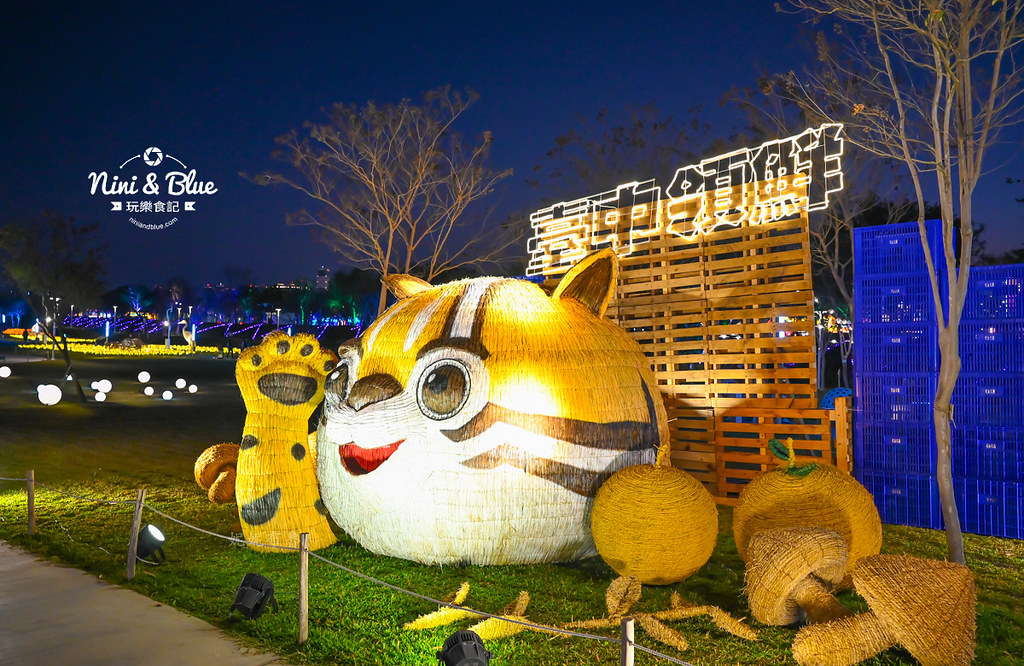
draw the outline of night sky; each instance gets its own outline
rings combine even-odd
[[[286,167],[271,158],[275,137],[309,121],[324,122],[323,110],[335,103],[394,102],[445,84],[482,95],[458,127],[467,136],[489,129],[495,136],[489,166],[516,170],[492,203],[508,211],[540,207],[546,192],[523,185],[558,135],[573,127],[573,117],[653,103],[665,114],[685,119],[687,109],[702,103],[713,115],[726,88],[752,85],[760,72],[800,69],[804,53],[796,44],[800,18],[776,13],[771,2],[724,0],[715,3],[651,2],[628,8],[622,3],[295,3],[237,3],[5,2],[0,9],[0,95],[0,224],[48,209],[100,225],[102,238],[110,247],[109,286],[139,282],[153,285],[180,274],[196,285],[224,280],[225,265],[250,267],[257,283],[311,279],[320,264],[339,269],[338,257],[315,242],[309,229],[285,226],[285,214],[307,204],[301,195],[287,188],[260,188],[237,175]],[[153,146],[197,170],[198,180],[215,182],[217,194],[197,198],[196,211],[179,214],[173,227],[146,231],[130,224],[128,212],[111,212],[108,197],[90,195],[89,172],[116,172],[123,162]],[[1007,250],[1024,242],[1024,207],[1012,200],[1024,193],[1005,184],[1007,176],[1024,177],[1020,137],[1001,149],[990,163],[994,171],[976,193],[976,218],[989,224],[989,250]],[[714,129],[724,137],[736,128],[736,119],[722,114]],[[638,173],[636,178],[667,178],[670,174]]]

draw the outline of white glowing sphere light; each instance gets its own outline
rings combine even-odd
[[[137,378],[140,383],[147,383],[150,381],[151,377],[150,373],[146,371],[140,371]]]
[[[178,389],[183,389],[186,387],[187,383],[185,379],[183,378],[178,378],[175,383],[175,387]]]
[[[165,400],[171,400],[173,397],[173,392],[169,390],[165,390],[162,394],[162,398]]]

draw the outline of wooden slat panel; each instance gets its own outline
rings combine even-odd
[[[816,357],[814,344],[809,242],[806,213],[763,225],[724,227],[688,239],[679,233],[692,234],[692,221],[710,195],[672,204],[672,214],[684,216],[668,227],[670,201],[661,201],[662,229],[652,231],[631,255],[621,258],[616,297],[606,313],[646,351],[665,401],[669,422],[672,464],[691,473],[709,488],[719,502],[731,505],[748,480],[777,464],[766,443],[773,437],[793,437],[797,450],[818,452],[820,459],[832,460],[828,413],[816,409]],[[728,192],[734,209],[751,200],[752,183]],[[546,271],[545,288],[552,289],[568,265]],[[635,221],[635,229],[653,225],[655,217]],[[628,209],[619,209],[619,219],[629,221]]]

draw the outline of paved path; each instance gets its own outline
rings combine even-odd
[[[145,664],[149,666],[184,666],[214,664],[218,666],[256,666],[287,663],[275,654],[260,654],[239,646],[213,626],[130,590],[105,583],[86,573],[46,562],[0,540],[0,663],[4,666]]]

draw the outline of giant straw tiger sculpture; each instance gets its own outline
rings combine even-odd
[[[386,284],[401,299],[358,338],[339,349],[340,363],[327,380],[324,409],[318,432],[317,474],[324,502],[336,523],[370,551],[431,564],[500,564],[568,561],[596,554],[589,527],[589,511],[600,483],[619,468],[653,460],[658,445],[667,438],[666,415],[656,383],[642,350],[624,331],[602,316],[612,296],[617,278],[616,256],[609,250],[592,254],[571,269],[549,297],[538,285],[515,279],[478,278],[434,286],[410,276],[389,276]]]

